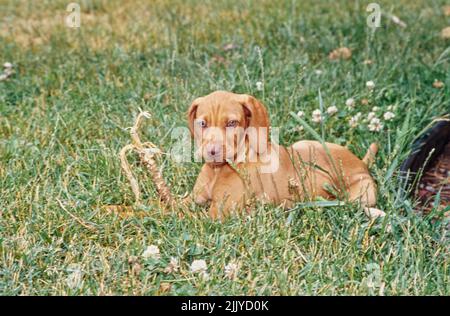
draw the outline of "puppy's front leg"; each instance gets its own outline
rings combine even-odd
[[[192,192],[192,197],[195,203],[202,205],[212,200],[212,190],[217,177],[216,173],[208,164],[204,164],[198,176]]]
[[[217,181],[214,187],[212,194],[212,201],[211,206],[209,212],[210,217],[214,219],[221,219],[231,214],[235,210],[240,210],[244,209],[245,203],[246,192],[245,188],[244,183],[240,177],[236,174],[234,175],[230,175],[224,178],[220,178],[220,181]]]

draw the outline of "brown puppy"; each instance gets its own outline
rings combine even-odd
[[[209,213],[212,218],[221,218],[233,211],[244,209],[252,199],[290,207],[294,201],[303,201],[312,200],[319,196],[329,199],[347,199],[351,201],[360,200],[361,205],[368,209],[376,204],[376,186],[368,170],[368,165],[377,151],[377,146],[373,143],[362,161],[344,147],[329,143],[322,144],[316,141],[300,141],[287,148],[270,141],[268,136],[270,123],[267,111],[263,104],[251,96],[223,91],[217,91],[194,100],[188,111],[189,127],[205,163],[202,168],[193,190],[193,198],[196,203],[202,204],[211,203]]]

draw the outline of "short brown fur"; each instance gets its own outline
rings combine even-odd
[[[235,211],[248,210],[249,202],[253,199],[290,207],[295,201],[313,200],[318,197],[329,199],[346,199],[350,201],[359,201],[366,209],[376,205],[376,185],[368,170],[368,166],[373,160],[377,150],[376,144],[371,145],[365,157],[361,160],[346,148],[332,143],[326,143],[324,147],[320,142],[305,140],[297,142],[286,148],[271,142],[266,138],[267,150],[262,150],[259,146],[252,147],[245,141],[245,152],[253,151],[260,159],[256,162],[243,161],[235,163],[223,160],[204,163],[193,190],[193,199],[198,204],[210,204],[209,214],[213,218],[221,218]],[[198,138],[203,156],[207,154],[204,147],[214,146],[215,136],[207,132],[209,127],[215,127],[223,131],[228,121],[244,129],[250,127],[270,127],[268,112],[263,104],[252,96],[222,91],[217,91],[193,101],[188,111],[189,127],[193,136]],[[278,154],[279,168],[274,172],[261,174],[261,168],[268,165],[262,161],[277,150]],[[207,126],[203,135],[196,134],[194,130],[196,120]],[[226,147],[231,144],[226,143],[215,147],[220,153],[220,158],[225,158]],[[234,142],[239,141],[235,135]]]

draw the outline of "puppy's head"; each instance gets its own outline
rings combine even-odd
[[[192,135],[195,139],[202,156],[206,162],[215,165],[220,165],[225,163],[228,159],[234,161],[245,153],[245,144],[249,144],[250,148],[256,153],[262,153],[267,149],[268,137],[269,119],[267,111],[263,104],[253,97],[245,94],[235,94],[230,92],[220,91],[216,91],[206,96],[198,98],[192,103],[188,111],[188,119],[189,125]]]

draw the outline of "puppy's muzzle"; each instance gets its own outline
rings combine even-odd
[[[205,145],[205,158],[206,162],[223,162],[223,156],[222,145],[218,143],[209,143]]]

